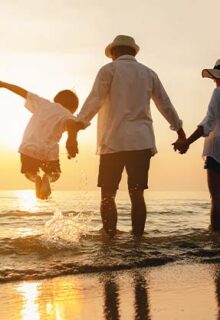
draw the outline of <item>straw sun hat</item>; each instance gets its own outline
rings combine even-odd
[[[220,59],[218,59],[213,69],[203,69],[202,72],[202,77],[205,77],[213,79],[214,78],[220,79]]]
[[[118,35],[113,41],[113,42],[108,45],[105,49],[105,55],[110,58],[112,58],[111,49],[114,47],[121,46],[125,46],[130,47],[134,49],[136,53],[138,52],[140,48],[139,47],[135,42],[135,41],[132,37],[125,35]]]

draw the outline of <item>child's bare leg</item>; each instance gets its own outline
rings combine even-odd
[[[41,199],[41,193],[40,191],[42,182],[41,178],[37,173],[31,172],[26,172],[25,175],[26,178],[31,181],[35,183],[35,189],[36,197]]]
[[[44,174],[42,178],[42,182],[40,191],[41,191],[42,196],[44,199],[48,199],[49,195],[51,194],[51,190],[49,178],[47,174]]]
[[[35,182],[37,177],[40,176],[36,173],[32,172],[26,172],[25,175],[25,177],[29,180],[33,182]]]
[[[60,172],[53,172],[49,174],[48,173],[48,177],[50,182],[54,182],[58,180],[60,177]]]
[[[54,172],[50,173],[45,173],[42,178],[41,193],[43,195],[44,199],[47,199],[51,193],[51,191],[50,182],[54,182],[58,180],[60,176],[60,172]]]

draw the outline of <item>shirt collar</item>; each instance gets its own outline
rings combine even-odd
[[[123,55],[119,57],[114,61],[123,60],[128,60],[137,61],[134,56],[130,55]]]

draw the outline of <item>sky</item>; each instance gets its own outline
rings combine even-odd
[[[90,90],[99,67],[111,61],[104,55],[104,48],[119,34],[126,34],[134,37],[140,49],[136,59],[156,71],[185,126],[185,130],[188,136],[201,121],[205,115],[208,103],[214,87],[212,80],[201,78],[201,69],[213,67],[220,55],[219,18],[220,0],[139,0],[135,1],[125,0],[118,1],[92,0],[39,0],[34,2],[25,0],[0,0],[0,80],[19,85],[48,99],[52,99],[56,92],[64,88],[74,89],[79,96],[80,102],[79,111]],[[182,156],[174,152],[171,145],[176,139],[176,133],[169,129],[169,125],[151,103],[158,153],[151,161],[149,183],[151,190],[207,190],[206,179],[202,156],[203,138],[192,145],[188,153]],[[0,189],[28,189],[34,186],[20,174],[20,160],[17,151],[26,125],[30,115],[23,106],[24,100],[3,89],[0,89],[0,151],[1,155],[0,166],[1,174]],[[79,134],[79,156],[74,160],[67,160],[64,146],[65,136],[61,142],[61,152],[60,157],[62,169],[62,177],[56,182],[55,189],[96,189],[96,184],[99,158],[96,154],[96,117],[89,128]],[[121,189],[126,189],[126,175],[121,184]]]

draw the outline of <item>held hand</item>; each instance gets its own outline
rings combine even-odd
[[[78,154],[78,144],[76,139],[74,140],[73,140],[69,138],[68,138],[66,142],[66,147],[68,154],[68,159],[71,159],[76,157],[76,154]]]
[[[189,148],[189,142],[188,144],[187,139],[178,139],[175,143],[171,144],[175,147],[173,147],[174,149],[174,151],[177,151],[178,150],[180,154],[185,154]]]

